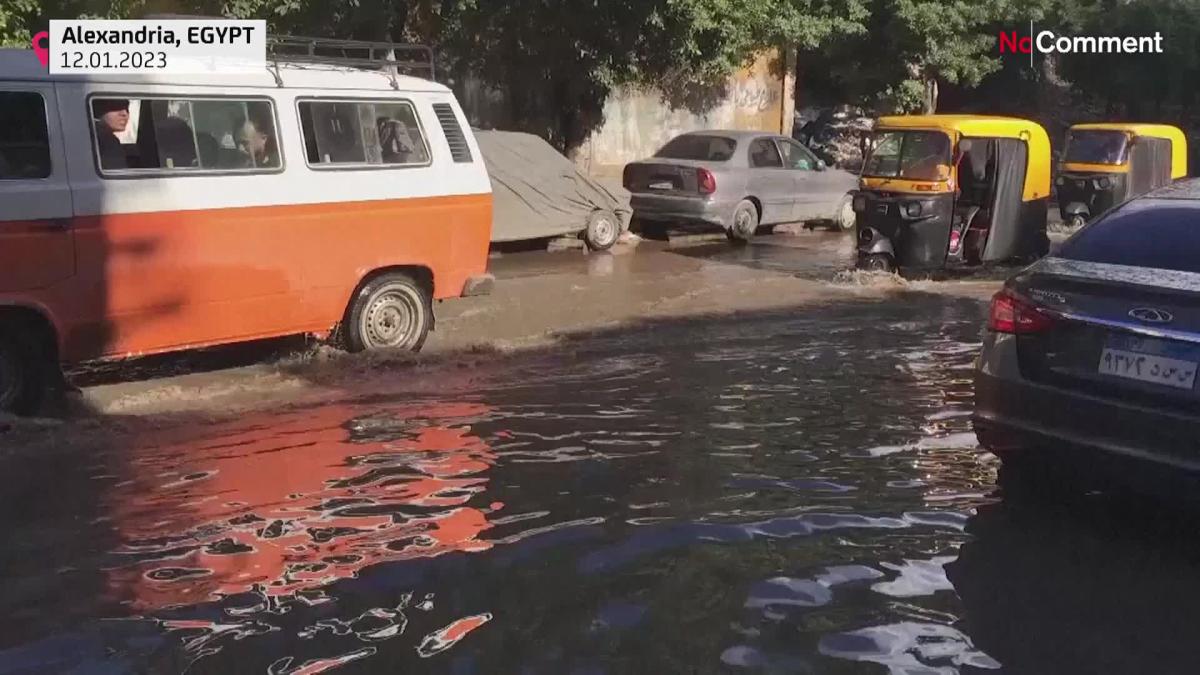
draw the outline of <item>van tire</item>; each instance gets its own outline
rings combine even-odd
[[[19,415],[31,415],[37,413],[47,393],[49,368],[46,360],[39,349],[17,331],[16,323],[0,323],[0,412]]]
[[[426,286],[407,274],[395,272],[380,275],[363,286],[353,300],[344,325],[343,347],[351,353],[378,349],[396,349],[420,351],[432,325],[433,314],[431,292]]]
[[[618,240],[621,234],[621,225],[615,214],[608,210],[598,209],[590,214],[584,234],[584,241],[590,250],[599,252],[612,248]]]

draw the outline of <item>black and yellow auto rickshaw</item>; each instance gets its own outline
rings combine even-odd
[[[1074,125],[1068,131],[1060,171],[1056,183],[1058,202],[1063,220],[1074,226],[1080,226],[1115,205],[1173,181],[1188,176],[1188,154],[1186,137],[1180,129],[1169,125],[1130,123],[1096,123]]]
[[[993,262],[1035,259],[1049,252],[1046,224],[1051,168],[1050,141],[1044,129],[1036,123],[1022,119],[966,115],[887,116],[880,119],[870,139],[859,186],[853,198],[858,242],[858,266],[864,269],[890,271],[901,269],[932,270]]]

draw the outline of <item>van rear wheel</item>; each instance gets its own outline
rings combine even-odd
[[[425,342],[432,323],[432,306],[431,293],[423,284],[404,273],[388,273],[367,282],[355,297],[345,323],[344,347],[351,352],[379,349],[398,349],[419,351]]]
[[[18,334],[12,332],[11,325],[0,324],[0,412],[22,415],[28,415],[36,413],[43,399],[48,382],[46,376],[47,370],[38,350],[34,348]]]

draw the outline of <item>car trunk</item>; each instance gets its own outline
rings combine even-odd
[[[1159,407],[1196,411],[1200,400],[1196,390],[1197,370],[1200,365],[1200,293],[1144,287],[1114,281],[1073,279],[1037,275],[1016,290],[1059,316],[1047,330],[1017,336],[1017,351],[1022,375],[1033,381],[1096,396]]]
[[[704,167],[699,163],[694,163],[683,160],[673,160],[671,161],[646,161],[630,163],[626,167],[623,181],[626,189],[634,193],[641,193],[694,196],[699,194],[697,170]]]

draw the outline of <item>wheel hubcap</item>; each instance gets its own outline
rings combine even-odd
[[[615,228],[612,222],[606,218],[602,218],[595,222],[593,228],[593,237],[595,242],[602,245],[609,243],[615,236]]]
[[[739,212],[735,221],[735,230],[740,234],[745,235],[749,234],[752,228],[752,216],[746,211]]]
[[[420,309],[414,299],[406,293],[393,291],[381,294],[364,312],[361,323],[362,333],[367,347],[408,347],[417,337],[418,318]]]
[[[852,204],[845,204],[843,207],[841,217],[841,225],[846,229],[853,227],[856,219]]]

